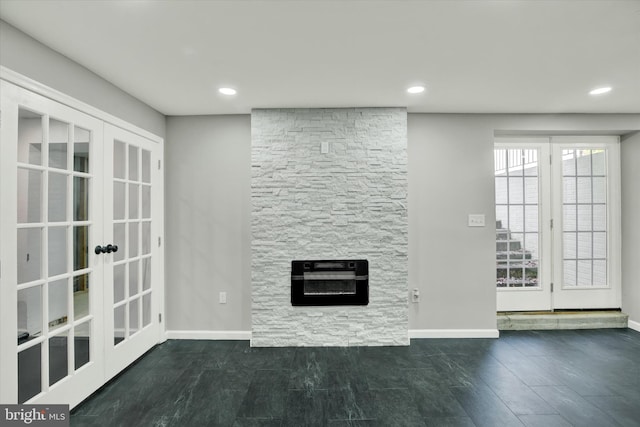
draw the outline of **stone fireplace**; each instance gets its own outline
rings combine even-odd
[[[405,108],[345,108],[341,109],[258,109],[252,111],[251,184],[252,222],[252,346],[340,346],[363,345],[408,345],[407,135],[407,117]],[[291,270],[293,260],[368,260],[368,305],[296,306],[291,304]]]

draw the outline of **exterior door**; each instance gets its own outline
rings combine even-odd
[[[496,266],[498,311],[526,311],[564,309],[620,308],[620,207],[619,146],[618,137],[594,137],[498,138],[495,145],[496,221]]]
[[[1,372],[0,399],[3,403],[69,403],[75,405],[100,386],[104,378],[103,301],[103,265],[90,248],[103,239],[102,160],[102,121],[2,81],[2,139],[0,147],[2,207],[0,213],[2,275],[1,280],[0,368]]]
[[[0,289],[0,400],[4,403],[67,403],[73,407],[164,338],[160,322],[163,293],[162,239],[163,226],[162,203],[162,145],[2,80],[2,109],[0,159],[0,258],[1,262]]]
[[[161,340],[160,316],[161,292],[163,283],[162,242],[162,174],[160,170],[162,151],[159,144],[117,127],[105,125],[105,176],[107,180],[105,187],[105,231],[106,241],[117,247],[117,251],[105,254],[105,277],[112,290],[105,295],[106,349],[107,357],[107,377],[111,378]]]
[[[519,311],[548,310],[552,309],[551,288],[552,273],[551,250],[551,236],[544,228],[550,226],[551,210],[548,202],[550,173],[549,156],[549,145],[547,137],[512,140],[497,139],[494,150],[496,202],[496,267],[497,301],[498,311]]]
[[[563,309],[621,308],[620,222],[620,157],[618,137],[553,137],[552,142],[554,160],[553,173],[559,190],[554,193],[553,214],[559,226],[554,227],[554,251],[555,257],[554,286],[554,308]]]

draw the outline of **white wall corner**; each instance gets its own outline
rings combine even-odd
[[[499,329],[409,329],[409,339],[418,338],[499,338]]]
[[[628,320],[628,328],[632,329],[636,331],[640,332],[640,322],[632,321],[633,320]]]
[[[168,330],[166,333],[166,339],[180,339],[203,340],[251,340],[251,331],[244,331],[240,330],[236,331],[211,331],[173,330]]]

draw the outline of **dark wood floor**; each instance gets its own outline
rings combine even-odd
[[[627,329],[571,331],[504,331],[499,339],[416,339],[407,347],[297,348],[250,348],[248,341],[170,341],[158,346],[73,411],[71,426],[392,426],[574,426],[579,427],[640,426],[640,333]]]

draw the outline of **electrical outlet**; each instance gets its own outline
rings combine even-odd
[[[419,290],[418,288],[414,288],[412,294],[412,302],[414,303],[418,303],[420,300],[420,295]]]
[[[227,293],[225,292],[220,292],[219,295],[219,303],[222,304],[226,304],[227,302]]]

